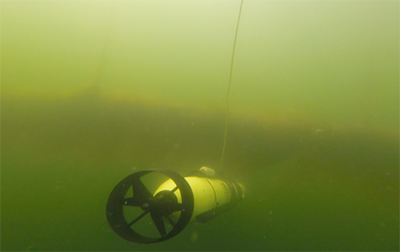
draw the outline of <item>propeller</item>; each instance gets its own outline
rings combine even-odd
[[[189,222],[193,213],[194,201],[192,191],[186,179],[174,171],[158,170],[148,170],[137,172],[128,176],[118,183],[111,193],[107,201],[106,212],[108,222],[113,231],[123,238],[129,241],[141,243],[154,243],[163,241],[171,238],[183,230]],[[140,178],[146,176],[150,173],[160,173],[165,175],[175,183],[176,187],[171,190],[165,190],[158,192],[154,197]],[[154,224],[158,232],[158,237],[151,237],[144,235],[145,229],[140,232],[138,223],[149,213]],[[134,208],[139,209],[141,213],[136,216],[133,220],[128,221],[124,211],[125,208]],[[180,204],[174,192],[179,190],[181,195],[181,202]],[[171,214],[179,212],[179,218],[176,222],[171,216]],[[165,225],[166,221],[173,227],[168,232]],[[129,190],[132,190],[132,197],[126,197]]]

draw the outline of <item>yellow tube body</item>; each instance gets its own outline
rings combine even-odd
[[[200,177],[190,176],[185,178],[189,184],[192,190],[194,199],[194,208],[192,216],[191,221],[195,220],[197,216],[205,212],[216,208],[217,207],[227,204],[231,201],[233,196],[232,189],[237,194],[241,193],[239,197],[243,198],[245,193],[243,185],[236,183],[240,186],[240,190],[227,183],[222,180],[205,177]],[[175,183],[170,179],[169,179],[158,187],[154,194],[155,195],[159,192],[165,190],[171,191],[176,187]],[[173,193],[177,196],[178,203],[182,202],[180,191],[177,190]],[[180,214],[174,213],[170,217],[178,219]]]

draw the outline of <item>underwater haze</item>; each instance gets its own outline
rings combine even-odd
[[[107,1],[1,0],[1,250],[8,251],[324,251],[399,251],[399,1],[298,1],[243,0],[235,47],[233,47],[241,2],[237,0],[152,0]],[[205,166],[230,174],[246,187],[246,198],[234,208],[206,223],[191,223],[176,237],[157,244],[139,244],[126,241],[113,232],[107,222],[105,210],[108,197],[119,181],[138,170],[167,169],[184,174]],[[229,111],[225,154],[221,163],[228,103]],[[233,48],[235,53],[229,92],[227,96]]]

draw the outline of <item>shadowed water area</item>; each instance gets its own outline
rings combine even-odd
[[[3,101],[2,127],[4,133],[2,139],[3,165],[2,176],[2,209],[3,245],[10,249],[20,250],[31,245],[41,250],[72,250],[78,248],[82,250],[175,249],[194,250],[226,249],[261,250],[267,247],[274,250],[285,249],[362,249],[395,248],[398,243],[399,182],[398,173],[398,133],[347,127],[333,129],[314,121],[294,121],[254,120],[232,117],[229,129],[230,138],[227,143],[225,170],[236,177],[246,186],[247,196],[241,204],[229,212],[206,224],[192,224],[177,237],[162,244],[144,246],[124,242],[109,230],[105,219],[104,208],[108,194],[118,181],[137,170],[154,168],[171,169],[183,173],[205,165],[219,169],[223,124],[222,114],[163,107],[152,107],[142,103],[122,103],[83,96],[62,101]]]

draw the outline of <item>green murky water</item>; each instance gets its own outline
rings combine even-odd
[[[395,1],[244,1],[238,36],[230,97],[230,115],[224,166],[220,165],[225,119],[225,99],[235,27],[240,1],[1,1],[2,64],[1,123],[2,142],[1,203],[2,251],[37,250],[41,251],[202,250],[283,250],[287,251],[324,250],[399,251],[399,3]],[[207,223],[193,223],[173,239],[158,244],[144,245],[127,242],[114,234],[107,224],[105,206],[109,193],[120,180],[135,171],[154,168],[175,170],[184,173],[204,165],[227,171],[245,185],[247,192],[245,200],[235,208]]]

